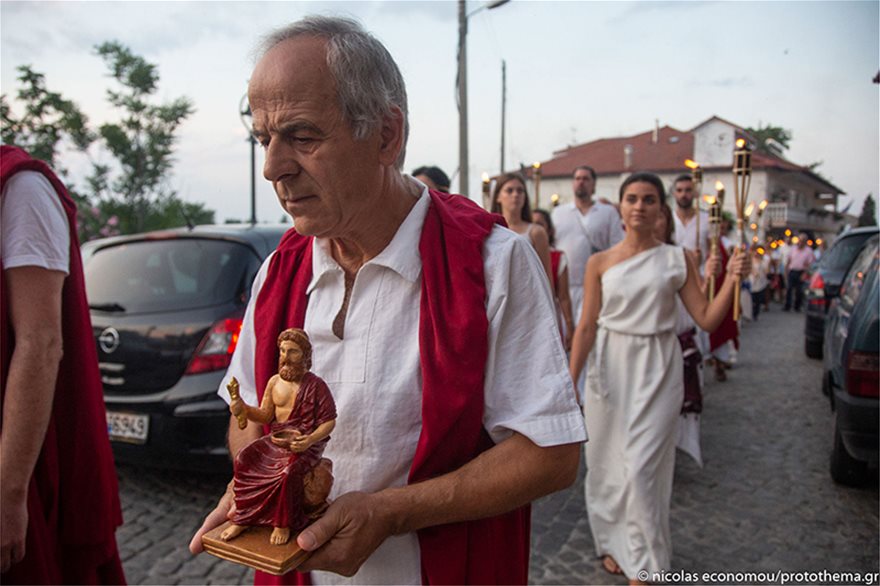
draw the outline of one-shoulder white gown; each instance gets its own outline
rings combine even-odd
[[[683,361],[676,333],[677,293],[686,281],[687,271],[682,248],[664,244],[640,253],[606,270],[601,279],[602,301],[595,344],[589,356],[585,413],[590,440],[586,445],[587,473],[585,488],[587,509],[598,555],[612,555],[629,579],[637,577],[640,570],[651,572],[670,569],[671,551],[669,516],[679,415],[683,399]]]

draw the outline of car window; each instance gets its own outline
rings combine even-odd
[[[865,241],[874,234],[871,233],[865,233],[842,238],[821,258],[819,267],[823,269],[827,268],[833,270],[845,270],[852,262],[861,249]]]
[[[129,313],[187,310],[240,300],[246,275],[251,274],[260,263],[256,255],[248,246],[228,241],[188,238],[163,240],[150,240],[120,244],[99,249],[93,253],[84,267],[87,293],[90,305],[94,307],[105,306]]]
[[[880,257],[880,248],[878,248],[878,240],[876,237],[864,247],[853,263],[844,279],[843,285],[841,289],[841,302],[848,307],[853,307],[858,300],[864,285],[867,276],[871,270],[876,270],[876,266]]]

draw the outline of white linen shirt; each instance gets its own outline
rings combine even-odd
[[[572,305],[573,320],[576,326],[580,320],[584,296],[584,279],[586,264],[592,254],[609,248],[623,239],[624,234],[620,217],[613,206],[600,202],[594,202],[585,214],[581,213],[573,201],[553,209],[552,220],[555,230],[555,247],[565,253],[569,262],[569,293]],[[579,390],[583,387],[580,381]]]
[[[330,499],[350,491],[373,491],[406,485],[421,430],[422,385],[418,338],[422,264],[418,249],[422,228],[430,200],[426,187],[391,242],[381,253],[360,267],[353,287],[342,341],[332,333],[332,324],[344,298],[344,273],[331,255],[327,239],[316,238],[305,326],[313,345],[313,372],[328,382],[338,410],[337,425],[323,455],[333,460],[335,481]],[[529,243],[497,225],[485,242],[483,252],[489,326],[489,351],[486,365],[484,426],[496,444],[519,432],[541,447],[586,441],[584,419],[577,407],[558,331],[549,288],[541,263]],[[421,584],[420,554],[416,533],[389,537],[350,579],[326,572],[312,572],[316,583],[370,584],[374,583]],[[248,404],[257,405],[253,364],[255,345],[253,323],[254,305],[266,276],[270,255],[256,276],[240,339],[218,394],[229,402],[226,384],[233,374],[239,381],[241,396]]]
[[[696,250],[697,246],[697,236],[696,217],[691,218],[687,223],[682,222],[675,210],[672,215],[674,219],[674,238],[677,245],[690,250]],[[707,257],[710,250],[709,229],[709,214],[703,211],[700,211],[700,240],[703,258]]]
[[[34,171],[20,171],[11,177],[4,186],[0,214],[0,248],[4,270],[26,266],[34,266],[69,274],[70,230],[65,210],[51,183],[42,173]]]

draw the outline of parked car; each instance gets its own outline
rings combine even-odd
[[[228,406],[216,393],[236,345],[252,281],[263,260],[275,249],[287,226],[223,225],[171,230],[96,240],[83,245],[85,279],[104,390],[109,435],[117,459],[150,464],[220,470],[229,468],[226,434],[229,418]]]
[[[826,322],[823,364],[824,368],[823,385],[830,399],[833,412],[833,445],[830,463],[831,478],[842,484],[860,484],[866,477],[869,467],[876,467],[878,460],[878,424],[880,412],[880,314],[880,281],[878,277],[878,260],[880,256],[880,236],[875,235],[867,241],[844,277],[839,296],[832,304]]]
[[[855,228],[839,236],[833,245],[819,260],[814,266],[805,293],[805,352],[808,357],[821,359],[825,327],[825,321],[831,302],[836,298],[845,273],[865,242],[872,236],[878,234],[878,227]]]

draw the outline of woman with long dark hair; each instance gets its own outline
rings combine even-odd
[[[620,211],[626,230],[624,241],[591,256],[586,266],[584,308],[574,336],[570,367],[572,379],[577,380],[589,355],[584,409],[590,440],[586,446],[588,472],[585,485],[587,508],[597,551],[607,571],[624,574],[635,584],[640,569],[652,573],[671,569],[669,515],[679,414],[682,406],[683,359],[675,329],[678,298],[700,327],[711,332],[720,322],[733,299],[735,278],[727,279],[710,304],[700,288],[698,270],[682,249],[657,240],[654,230],[666,195],[660,178],[650,173],[636,173],[625,180],[620,190]],[[731,276],[748,271],[746,258],[737,252],[726,268]]]
[[[502,215],[507,223],[508,227],[519,236],[528,240],[536,251],[547,275],[551,290],[554,291],[554,281],[551,266],[549,238],[546,231],[539,225],[533,223],[525,181],[518,173],[507,173],[498,178],[494,191],[491,211]]]

